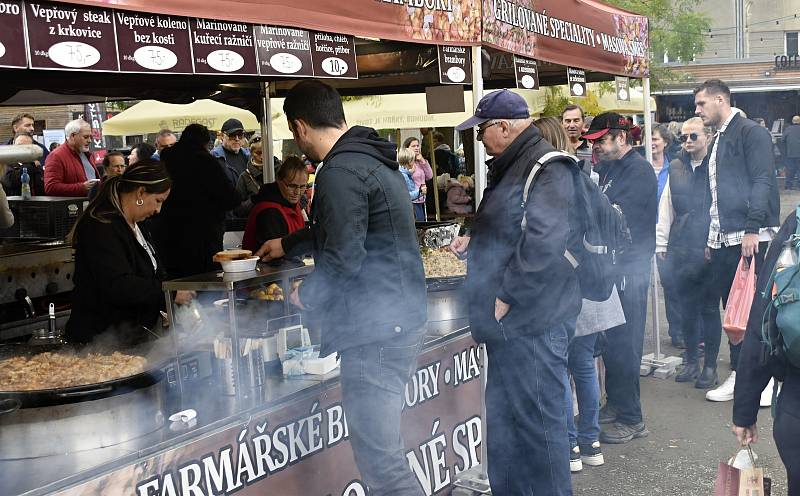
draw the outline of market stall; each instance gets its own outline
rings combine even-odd
[[[350,452],[336,374],[285,376],[271,353],[286,326],[272,327],[273,321],[293,317],[276,294],[287,295],[294,281],[313,268],[291,266],[263,266],[240,277],[211,273],[165,284],[166,293],[183,286],[202,293],[192,312],[170,306],[172,330],[150,329],[165,336],[146,348],[121,350],[123,361],[147,359],[134,369],[112,366],[114,347],[97,349],[102,361],[120,372],[110,376],[85,376],[74,384],[49,384],[47,402],[29,400],[41,396],[38,382],[2,386],[0,422],[6,452],[0,453],[0,470],[11,475],[0,480],[1,494],[191,494],[196,487],[205,494],[240,490],[244,494],[366,494]],[[116,4],[114,10],[57,3],[33,6],[18,2],[20,26],[30,51],[16,69],[8,69],[6,94],[21,98],[23,88],[33,85],[69,95],[93,93],[184,102],[207,95],[257,111],[266,125],[272,115],[265,80],[304,77],[365,77],[364,86],[375,85],[386,73],[385,64],[358,69],[353,37],[237,22],[269,22],[251,14],[222,22],[215,7],[210,19],[181,17],[186,11],[163,10],[150,15],[151,6]],[[469,336],[458,289],[464,276],[430,280],[431,332],[417,371],[406,389],[408,455],[415,474],[430,493],[449,485],[457,472],[478,464],[480,443],[478,350]],[[398,6],[369,18],[385,29],[367,33],[406,41],[397,45],[360,39],[366,61],[383,58],[385,53],[423,53],[426,47],[410,43],[427,35],[406,33]],[[70,259],[37,271],[36,280],[46,281],[56,276],[68,278],[72,270]],[[419,71],[415,62],[404,86],[420,88],[435,80],[435,71]],[[3,349],[24,375],[29,348],[14,346]],[[55,42],[38,39],[58,29],[56,18],[69,27],[68,40]],[[315,322],[300,323],[300,344],[306,328],[311,344],[317,344],[320,329]],[[438,37],[460,43],[477,43],[477,32],[468,39],[452,38],[437,27]],[[34,252],[24,242],[28,259],[39,257],[44,243],[36,237]],[[74,36],[75,30],[100,31],[100,40]],[[72,257],[62,238],[54,240],[62,257]],[[27,278],[22,262],[11,283],[20,284]],[[30,303],[36,308],[49,298],[45,288]],[[7,262],[17,264],[24,257],[9,248]],[[59,77],[40,78],[46,68]],[[91,362],[77,361],[73,366],[91,368]],[[56,312],[56,327],[62,326],[62,312]],[[59,355],[67,349],[51,343]],[[40,25],[53,20],[52,31]],[[240,34],[222,40],[226,31]],[[5,47],[23,46],[2,40]],[[298,59],[302,70],[291,72]],[[302,22],[289,26],[314,28]],[[201,7],[190,15],[205,15]]]
[[[276,287],[285,296],[311,266],[263,267],[238,276],[212,273],[166,283],[164,290],[191,289],[208,294],[203,305],[188,313],[169,306],[174,326],[152,349],[125,351],[149,359],[139,371],[112,379],[134,387],[116,388],[117,384],[73,384],[81,390],[51,390],[51,403],[24,402],[5,393],[0,423],[3,435],[13,430],[17,446],[26,444],[49,447],[24,459],[15,451],[0,457],[0,470],[14,476],[0,479],[1,494],[204,494],[237,491],[243,494],[367,494],[351,456],[336,371],[320,375],[284,375],[273,357],[279,342],[307,340],[314,345],[320,323],[295,321],[287,304],[276,298]],[[31,5],[16,1],[17,11],[3,18],[0,42],[9,50],[0,59],[6,78],[6,98],[33,86],[60,93],[153,98],[184,103],[196,98],[214,97],[259,114],[266,136],[277,136],[270,128],[274,100],[299,77],[328,77],[345,94],[418,92],[441,81],[432,44],[462,46],[471,54],[472,100],[466,114],[483,95],[482,42],[504,49],[503,39],[528,40],[514,53],[564,63],[586,61],[585,68],[632,75],[642,67],[641,59],[627,69],[608,71],[607,65],[592,66],[598,54],[615,53],[613,47],[571,58],[574,41],[547,51],[548,34],[531,32],[508,2],[471,1],[395,3],[360,0],[343,3],[272,0],[247,4],[230,0],[211,5],[188,0],[155,5],[143,0],[123,0],[112,4],[91,0]],[[480,378],[484,360],[469,334],[459,287],[463,278],[439,273],[428,280],[429,322],[435,323],[405,394],[404,436],[409,464],[427,495],[449,490],[458,475],[481,463]],[[634,17],[594,2],[571,1],[544,6],[551,18],[589,15],[605,22],[593,45],[601,46],[601,33],[622,39],[610,19]],[[117,438],[104,435],[129,417],[108,416],[112,410],[146,416],[143,429]],[[491,9],[508,3],[499,31],[480,32],[481,19],[491,18]],[[92,443],[80,444],[68,426],[95,407],[83,437]],[[485,179],[481,144],[475,144],[476,175]],[[542,77],[542,82],[563,83],[566,72]],[[487,86],[507,85],[509,78],[487,79]],[[53,424],[24,422],[33,418],[49,417]],[[68,434],[47,446],[48,434]],[[66,273],[58,267],[43,278]],[[58,77],[41,77],[47,69]],[[614,64],[627,56],[614,54]]]

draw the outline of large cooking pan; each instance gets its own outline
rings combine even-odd
[[[149,387],[159,383],[164,379],[164,371],[160,368],[153,368],[141,373],[104,382],[63,388],[22,391],[3,391],[0,384],[0,414],[7,413],[22,408],[36,408],[67,404],[101,399],[127,393],[137,389]],[[69,345],[52,345],[36,346],[21,344],[0,345],[0,360],[13,357],[30,356],[44,352],[75,352],[75,348]]]
[[[39,457],[63,454],[110,446],[131,440],[161,428],[164,423],[164,372],[158,367],[141,373],[105,382],[64,388],[28,391],[0,391],[0,430],[2,434],[0,445],[0,459],[13,459]],[[18,345],[0,346],[0,357],[21,356],[56,350],[50,347]]]

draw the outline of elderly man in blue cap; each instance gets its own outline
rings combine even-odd
[[[577,240],[568,220],[575,217],[574,170],[567,158],[548,160],[531,187],[527,202],[523,202],[523,190],[530,172],[543,155],[554,150],[532,123],[526,103],[520,96],[506,89],[486,95],[479,103],[474,116],[456,128],[462,130],[477,126],[477,136],[493,159],[487,161],[488,182],[469,237],[458,237],[451,246],[452,252],[468,258],[467,288],[472,336],[479,342],[486,343],[488,355],[488,381],[486,390],[488,471],[493,495],[572,495],[569,462],[569,445],[565,411],[567,352],[569,329],[574,327],[581,305],[577,276],[565,255],[565,249]],[[527,222],[522,228],[523,213]]]

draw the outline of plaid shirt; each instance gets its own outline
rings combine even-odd
[[[717,172],[717,150],[719,142],[722,136],[735,115],[741,112],[738,108],[732,108],[732,112],[723,124],[716,132],[714,136],[714,143],[711,152],[708,165],[709,183],[712,201],[711,200],[710,213],[711,219],[707,247],[714,249],[719,249],[723,247],[736,246],[741,245],[745,234],[744,230],[728,233],[722,231],[721,227],[718,207],[717,184],[716,180]],[[768,228],[761,228],[759,232],[759,241],[770,241],[778,231],[779,227],[770,227]]]

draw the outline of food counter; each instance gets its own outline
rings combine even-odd
[[[309,265],[259,265],[257,271],[234,274],[212,273],[164,283],[167,299],[173,290],[188,289],[199,291],[195,306],[169,308],[172,331],[152,330],[164,336],[140,351],[151,363],[147,380],[125,392],[98,388],[69,397],[68,403],[19,410],[0,399],[0,444],[14,444],[0,462],[0,495],[33,494],[194,495],[238,491],[242,494],[366,495],[350,450],[337,369],[324,375],[284,375],[271,354],[275,343],[270,340],[279,328],[308,328],[312,344],[319,343],[319,324],[289,313],[288,296],[294,282],[314,269]],[[480,463],[480,354],[466,327],[459,276],[430,280],[429,295],[434,301],[431,330],[405,393],[404,434],[410,466],[428,495],[452,484],[457,474]],[[83,441],[74,439],[74,422],[83,420]],[[18,458],[26,450],[45,456]],[[25,418],[37,419],[42,425],[25,425]]]

